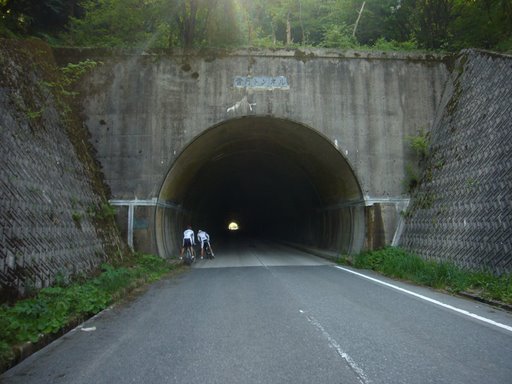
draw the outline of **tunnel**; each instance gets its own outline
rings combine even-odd
[[[343,254],[358,252],[364,240],[364,207],[359,203],[363,200],[360,186],[350,165],[340,151],[323,135],[311,128],[296,122],[268,117],[243,117],[224,122],[210,128],[198,136],[185,148],[172,165],[161,186],[155,217],[155,234],[159,254],[164,257],[176,255],[181,244],[183,231],[189,223],[194,230],[203,229],[210,233],[215,242],[230,241],[247,237],[280,242]],[[234,231],[228,228],[230,223],[236,223],[238,229]]]

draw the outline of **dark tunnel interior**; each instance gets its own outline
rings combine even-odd
[[[228,225],[235,221],[239,227],[236,236],[246,236],[285,241],[322,248],[350,250],[354,245],[354,236],[360,236],[357,232],[358,213],[346,203],[361,200],[361,191],[353,172],[346,160],[330,141],[314,130],[291,121],[265,117],[246,117],[232,120],[211,128],[198,137],[183,151],[170,170],[161,189],[159,201],[169,204],[157,211],[156,229],[157,241],[160,255],[169,255],[180,246],[183,229],[190,223],[195,231],[202,229],[207,231],[216,239],[235,236],[235,232],[228,230]]]

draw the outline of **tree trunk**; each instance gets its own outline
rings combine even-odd
[[[291,45],[293,42],[292,36],[291,33],[291,25],[290,16],[290,12],[288,12],[287,17],[286,25],[287,45]]]
[[[365,1],[363,1],[363,3],[359,12],[358,11],[358,16],[355,24],[352,36],[353,37],[355,38],[356,32],[358,25],[359,22],[365,6]]]
[[[304,26],[302,16],[302,1],[299,0],[299,18],[301,30],[302,36],[302,45],[304,46],[306,43],[306,39]]]
[[[274,47],[277,43],[277,39],[276,35],[275,28],[273,21],[271,21],[272,35],[273,43]]]
[[[192,47],[194,42],[197,18],[197,13],[198,7],[197,0],[186,0],[182,3],[181,16],[181,20],[179,20],[179,26],[183,45],[186,49]]]

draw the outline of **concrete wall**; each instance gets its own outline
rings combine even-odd
[[[113,55],[111,51],[85,50],[78,51],[58,50],[56,54],[61,62],[90,58],[104,62],[83,83],[86,122],[91,134],[114,198],[133,199],[147,199],[158,195],[161,182],[172,164],[187,145],[208,128],[241,115],[277,117],[298,122],[324,134],[346,157],[357,173],[365,196],[401,196],[404,162],[410,154],[405,138],[431,126],[448,74],[445,63],[440,58],[417,56],[312,51],[310,55],[297,56],[295,51],[256,51],[238,52],[217,56],[198,53]],[[289,87],[270,89],[248,89],[234,87],[236,76],[285,76]],[[241,102],[241,107],[232,111],[227,110]],[[243,104],[245,99],[251,106],[250,110]]]
[[[265,51],[132,54],[90,50],[57,50],[60,63],[90,59],[104,61],[82,84],[84,117],[113,198],[119,206],[118,217],[121,229],[135,248],[170,256],[188,214],[179,201],[204,206],[194,178],[211,174],[208,185],[223,184],[234,172],[244,173],[243,167],[215,168],[212,163],[253,141],[265,144],[260,148],[286,164],[279,169],[290,176],[280,183],[280,198],[284,199],[293,191],[295,200],[281,212],[293,218],[293,209],[317,194],[322,205],[305,207],[315,212],[296,228],[306,246],[321,248],[333,254],[383,246],[393,241],[429,259],[452,261],[461,266],[503,273],[511,271],[511,197],[512,87],[511,57],[471,51],[463,52],[450,73],[444,60],[432,57],[323,51]],[[97,172],[86,155],[87,133],[63,120],[47,81],[54,81],[52,52],[43,44],[0,40],[0,133],[2,152],[0,199],[0,278],[2,297],[51,284],[59,273],[65,276],[91,271],[109,255],[109,249],[123,247],[115,231],[100,230],[91,214],[106,198],[98,189]],[[405,209],[409,196],[403,194],[406,165],[416,161],[405,138],[432,126],[432,145],[422,180],[402,221],[399,212]],[[236,158],[274,168],[273,159],[241,157]],[[263,82],[239,85],[249,78]],[[404,228],[401,239],[394,230]]]
[[[430,128],[449,73],[444,58],[418,55],[329,51],[325,50],[297,51],[266,51],[252,50],[232,52],[206,51],[197,52],[133,53],[91,50],[61,50],[55,53],[62,63],[90,58],[104,63],[82,83],[84,115],[114,199],[127,202],[137,199],[147,201],[158,197],[165,178],[187,146],[209,129],[241,117],[268,117],[288,120],[310,129],[325,137],[353,169],[361,191],[360,202],[350,202],[363,207],[378,203],[393,204],[394,210],[378,210],[385,215],[390,213],[394,218],[382,217],[384,223],[395,222],[404,193],[405,166],[413,157],[406,138]],[[385,226],[387,242],[393,236],[395,227]],[[331,198],[332,208],[347,203],[341,195],[339,201]],[[148,239],[147,229],[134,231],[136,235]],[[155,251],[154,243],[143,245],[145,249]],[[153,223],[155,218],[151,215],[145,222]],[[252,78],[253,82],[246,85],[247,78]]]

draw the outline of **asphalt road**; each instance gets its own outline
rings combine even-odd
[[[106,310],[0,376],[0,383],[192,383],[396,383],[503,384],[512,383],[512,315],[485,305],[386,279],[368,272],[340,269],[325,260],[280,246],[248,242],[245,248],[227,246],[216,249],[216,260],[200,260],[187,272],[157,283],[135,300]]]

